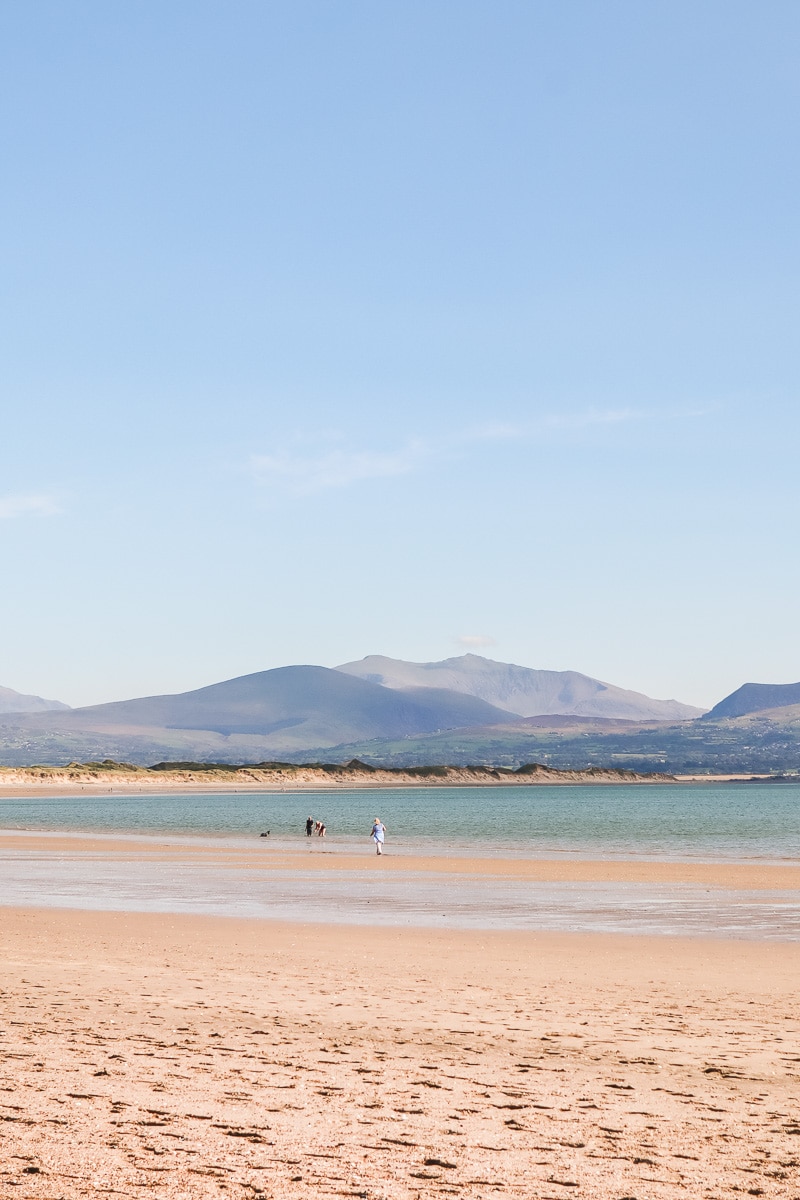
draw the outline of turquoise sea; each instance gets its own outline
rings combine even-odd
[[[800,781],[794,782],[740,784],[559,786],[325,791],[321,792],[177,794],[0,798],[0,828],[86,832],[230,836],[250,837],[268,829],[273,840],[300,838],[307,814],[325,821],[328,847],[350,845],[363,839],[378,814],[389,830],[389,844],[394,853],[452,853],[531,856],[552,855],[599,857],[637,856],[712,861],[750,861],[757,859],[800,862]]]
[[[0,853],[0,904],[117,910],[204,913],[304,921],[488,929],[499,928],[671,934],[800,941],[800,895],[790,891],[741,891],[684,884],[533,883],[498,878],[408,871],[329,871],[323,864],[346,852],[375,857],[367,836],[375,814],[388,826],[386,853],[400,858],[421,853],[457,860],[465,856],[800,863],[800,782],[784,783],[354,790],[316,792],[125,795],[0,799],[0,827],[9,834]],[[213,849],[284,849],[297,851],[297,869],[250,866],[233,870],[206,858],[196,863],[170,861],[169,848],[191,844]],[[303,836],[307,814],[323,820],[329,831],[325,840]],[[130,851],[116,860],[103,852],[102,841],[117,841],[123,835]],[[161,846],[166,853],[160,863],[136,853],[141,844]],[[99,850],[79,846],[79,835],[91,832],[100,838]],[[31,849],[20,835],[26,830],[43,832],[39,847]],[[75,852],[63,849],[64,834],[75,836]],[[309,871],[304,855],[323,856]]]

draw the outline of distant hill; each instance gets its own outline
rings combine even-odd
[[[705,719],[735,718],[757,712],[786,707],[800,703],[800,682],[792,684],[778,685],[747,683],[726,697],[705,714]]]
[[[45,699],[35,695],[22,694],[6,687],[0,687],[0,714],[51,711],[66,711],[70,706],[58,701]]]
[[[73,745],[82,755],[88,745],[104,758],[132,748],[135,762],[177,751],[185,758],[188,747],[194,757],[219,756],[222,739],[233,739],[239,758],[243,752],[257,759],[319,745],[330,745],[356,739],[395,738],[456,727],[503,723],[512,719],[507,713],[477,698],[436,689],[395,691],[319,666],[291,666],[247,675],[182,694],[147,697],[75,709],[55,715],[41,713],[15,718],[16,737],[39,734],[47,746]]]
[[[410,736],[401,740],[377,739],[314,751],[309,757],[342,763],[354,758],[379,766],[489,765],[514,769],[524,763],[537,762],[562,769],[585,770],[594,767],[626,768],[644,772],[748,774],[800,772],[800,704],[721,721],[640,722],[568,716],[521,719],[511,725],[453,730]]]
[[[375,655],[337,667],[338,671],[393,689],[424,688],[442,688],[481,699],[507,712],[524,717],[543,715],[567,715],[614,718],[641,721],[651,720],[670,721],[692,719],[700,716],[704,710],[673,700],[656,700],[635,692],[614,686],[573,671],[546,671],[493,661],[473,654],[467,654],[438,662],[416,663]]]

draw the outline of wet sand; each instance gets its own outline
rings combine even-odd
[[[410,854],[393,854],[391,847],[378,859],[365,837],[365,851],[355,854],[318,839],[297,839],[295,846],[277,847],[266,839],[254,838],[250,847],[232,844],[226,846],[193,839],[193,844],[152,834],[126,839],[123,835],[98,837],[87,834],[64,836],[52,833],[0,831],[0,854],[21,851],[68,858],[95,857],[114,862],[152,862],[225,868],[233,870],[353,872],[412,873],[560,883],[575,882],[666,884],[691,884],[735,890],[800,890],[800,864],[666,861],[647,859],[572,859],[565,855],[546,859]]]
[[[0,1195],[70,1200],[91,1195],[180,1198],[357,1196],[377,1200],[436,1196],[590,1197],[597,1199],[797,1195],[800,1124],[800,949],[798,945],[650,938],[322,927],[212,918],[3,909],[0,937]]]

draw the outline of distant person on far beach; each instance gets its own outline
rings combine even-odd
[[[320,821],[318,824],[317,835],[323,838],[326,836],[326,827],[324,823]]]
[[[305,827],[306,836],[311,837],[313,833],[315,824],[313,816],[308,816],[306,820]]]
[[[383,854],[383,846],[385,838],[386,828],[381,821],[379,817],[375,817],[370,837],[376,845],[376,851],[379,856]]]

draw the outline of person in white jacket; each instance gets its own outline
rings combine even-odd
[[[379,817],[375,817],[370,837],[374,842],[376,846],[376,851],[379,856],[383,853],[383,846],[385,838],[386,829]]]

